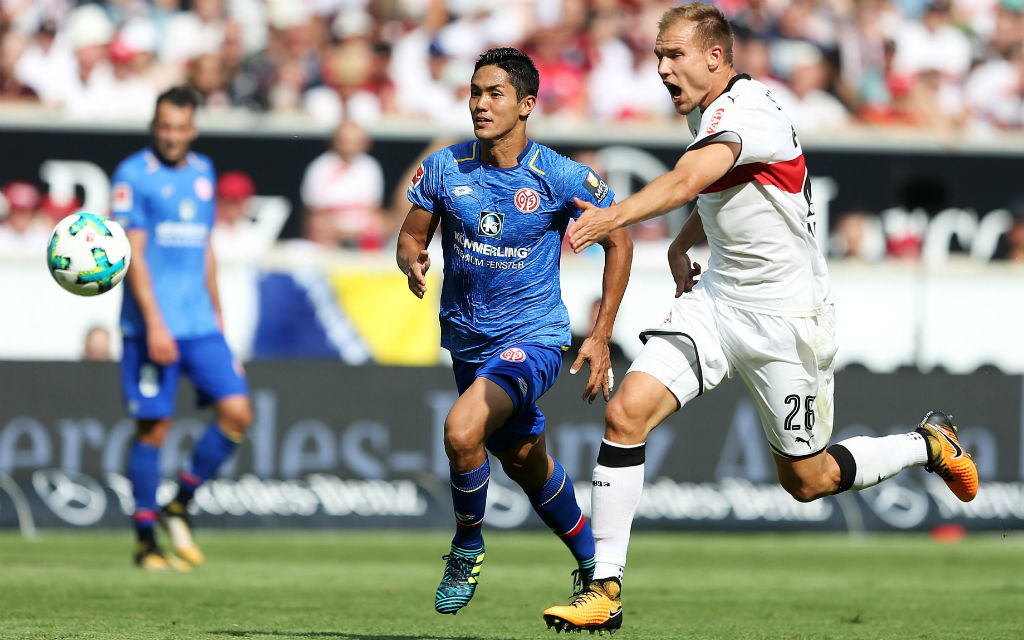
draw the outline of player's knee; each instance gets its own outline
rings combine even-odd
[[[222,427],[227,430],[239,434],[243,433],[252,423],[254,419],[253,411],[250,403],[246,400],[226,404],[219,412],[219,421]]]
[[[809,481],[803,478],[793,476],[786,478],[780,478],[780,482],[785,490],[796,500],[803,503],[811,502],[826,495],[830,495],[830,492],[823,490],[821,483]]]
[[[647,431],[645,422],[638,417],[628,404],[618,394],[610,400],[605,413],[605,437],[613,442],[626,443],[643,442]]]
[[[159,419],[155,420],[145,419],[141,419],[136,421],[136,435],[138,440],[152,447],[159,447],[161,446],[172,423],[171,419]]]
[[[454,462],[462,458],[473,456],[483,447],[483,439],[480,430],[458,422],[454,422],[449,419],[445,424],[444,437],[444,443],[449,459]]]

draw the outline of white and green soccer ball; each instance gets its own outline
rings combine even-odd
[[[108,218],[90,213],[80,212],[68,216],[58,222],[50,238],[47,251],[47,262],[49,271],[57,283],[66,290],[81,296],[94,296],[111,290],[124,278],[130,264],[131,248],[123,228],[116,222]]]

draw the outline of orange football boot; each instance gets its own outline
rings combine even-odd
[[[611,578],[602,580],[595,580],[585,589],[576,594],[570,604],[550,607],[542,613],[549,629],[553,628],[558,632],[580,631],[585,630],[602,634],[607,630],[611,635],[622,626],[622,607],[620,598],[621,584],[618,579]]]
[[[957,427],[952,424],[951,417],[939,411],[930,411],[923,419],[916,431],[924,437],[928,448],[928,461],[924,469],[941,477],[953,493],[963,502],[969,502],[975,498],[979,487],[979,478],[977,468],[970,455],[961,446],[957,437]]]

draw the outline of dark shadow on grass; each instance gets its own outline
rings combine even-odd
[[[297,631],[291,632],[281,631],[239,630],[215,630],[206,632],[211,635],[224,635],[242,638],[250,638],[264,636],[269,636],[287,638],[322,638],[342,640],[485,640],[480,636],[442,636],[417,634],[411,635],[385,635],[359,634],[343,632],[323,631]],[[516,638],[490,638],[487,640],[519,640]]]

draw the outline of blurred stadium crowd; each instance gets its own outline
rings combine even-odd
[[[455,137],[472,135],[467,111],[468,83],[476,57],[488,47],[514,45],[530,53],[541,71],[539,115],[549,129],[666,123],[675,115],[659,78],[652,49],[660,14],[675,2],[656,0],[114,0],[99,3],[62,0],[0,0],[0,110],[25,109],[71,122],[144,124],[150,119],[156,94],[173,85],[187,82],[201,97],[205,116],[267,113],[289,117],[330,134],[330,148],[309,163],[301,184],[301,238],[315,246],[388,251],[407,206],[402,187],[388,195],[368,131],[388,123],[409,122]],[[768,84],[802,135],[826,136],[841,129],[920,132],[933,139],[995,140],[1009,130],[1024,131],[1024,0],[717,0],[736,28],[735,66]],[[35,253],[55,221],[81,205],[77,202],[55,203],[24,176],[0,176],[0,249]],[[830,238],[831,258],[920,258],[925,213],[907,216],[914,233],[893,232],[874,212],[841,212]],[[219,187],[219,225],[273,245],[283,222],[235,205],[260,191],[246,175],[235,176]],[[1024,202],[1009,203],[992,259],[1024,259]],[[632,229],[637,242],[666,243],[671,234],[664,217]],[[577,159],[602,171],[601,161],[592,154]]]
[[[147,120],[157,92],[185,80],[202,94],[207,109],[298,114],[327,127],[348,117],[367,127],[389,117],[467,128],[463,107],[472,66],[480,52],[491,46],[514,45],[533,55],[542,73],[540,109],[545,118],[580,123],[654,120],[672,116],[651,55],[658,15],[673,2],[629,0],[119,0],[91,3],[68,0],[1,0],[0,9],[0,101],[37,102],[74,120]],[[737,29],[736,67],[768,82],[804,134],[857,123],[944,130],[968,128],[987,133],[1024,127],[1024,0],[718,0]]]

